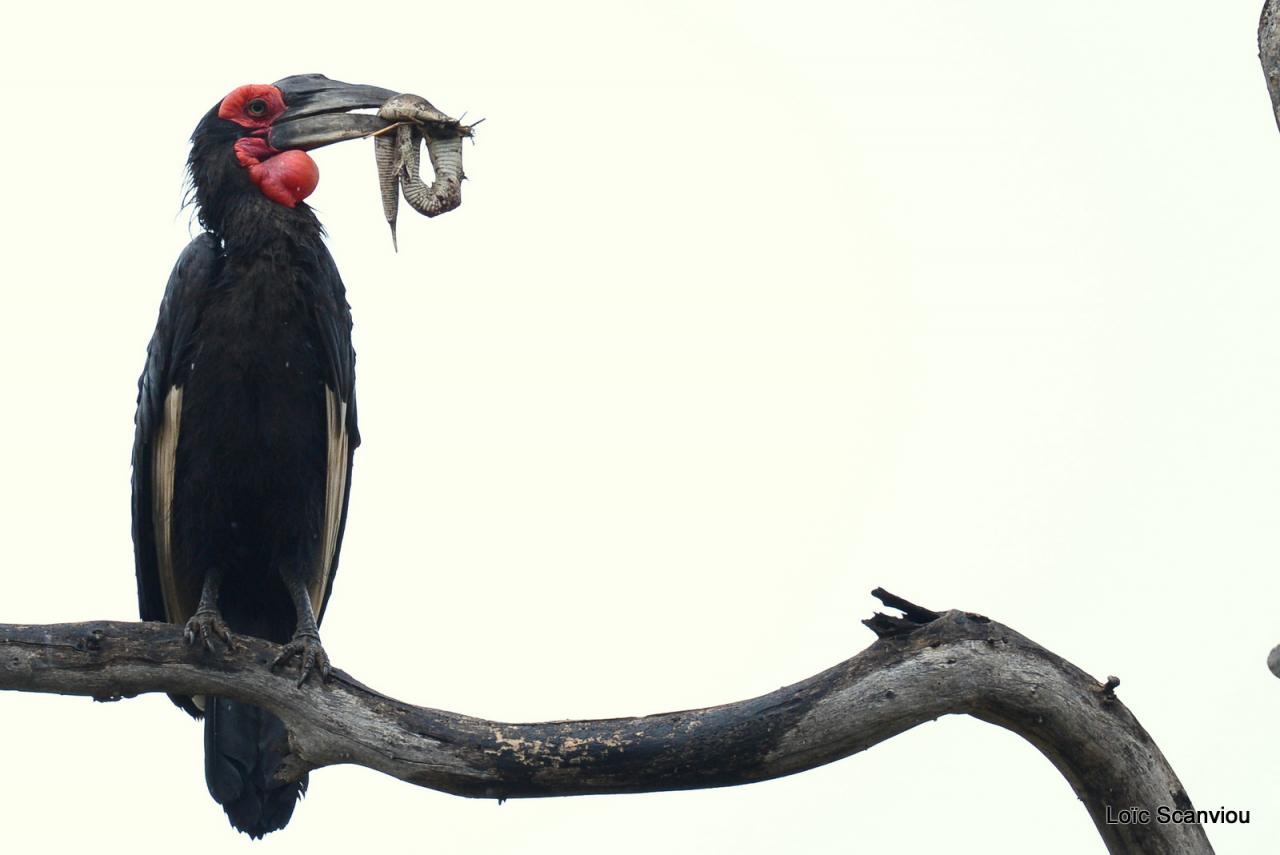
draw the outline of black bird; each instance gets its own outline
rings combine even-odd
[[[277,665],[299,659],[300,685],[312,672],[326,678],[330,666],[317,632],[333,585],[346,517],[353,451],[358,445],[350,313],[342,280],[323,242],[321,224],[303,200],[316,186],[319,172],[305,150],[367,135],[388,123],[350,110],[377,107],[397,93],[382,88],[345,84],[315,74],[236,88],[206,114],[193,133],[188,168],[202,233],[187,246],[170,275],[139,385],[133,464],[133,535],[141,619],[186,624],[185,639],[213,653],[242,633],[287,645]],[[177,705],[204,722],[206,783],[236,828],[256,838],[286,825],[308,781],[285,783],[276,776],[289,749],[282,721],[259,708],[220,698],[170,696]]]

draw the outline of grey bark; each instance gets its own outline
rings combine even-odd
[[[1270,96],[1274,116],[1280,128],[1280,16],[1277,12],[1275,0],[1266,0],[1260,18],[1258,33],[1259,57]],[[1275,676],[1280,677],[1280,644],[1269,652],[1267,663],[1269,668]]]
[[[1011,629],[974,613],[951,611],[938,614],[879,590],[875,594],[906,617],[878,614],[864,622],[881,637],[872,646],[831,669],[761,697],[713,707],[632,718],[507,724],[409,704],[384,696],[336,669],[329,683],[297,686],[289,675],[268,668],[281,648],[268,642],[241,637],[236,650],[214,656],[183,643],[179,626],[151,623],[95,622],[39,626],[0,625],[0,689],[82,695],[109,701],[149,692],[220,695],[251,703],[278,714],[290,731],[289,776],[340,762],[363,765],[417,785],[467,797],[506,798],[647,792],[745,784],[800,772],[851,755],[941,715],[966,714],[1011,730],[1039,749],[1072,784],[1111,853],[1134,855],[1199,855],[1213,852],[1199,823],[1158,823],[1157,808],[1191,810],[1191,801],[1157,746],[1114,693],[1117,679],[1101,685],[1083,671]],[[1151,811],[1152,821],[1138,824],[1108,824],[1107,813],[1135,807]]]
[[[1280,126],[1280,15],[1278,15],[1274,0],[1266,0],[1261,14],[1258,32],[1259,56],[1270,96],[1274,114]]]

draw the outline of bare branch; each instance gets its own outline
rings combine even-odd
[[[1266,0],[1261,13],[1258,32],[1259,57],[1270,96],[1273,112],[1279,128],[1280,126],[1280,15],[1273,0]],[[1268,667],[1275,676],[1280,677],[1280,644],[1270,651],[1267,661]]]
[[[1266,0],[1260,16],[1258,33],[1259,55],[1277,122],[1280,126],[1280,18],[1275,7],[1274,0]]]
[[[263,640],[243,639],[236,652],[209,657],[181,642],[181,628],[169,624],[102,622],[40,626],[0,625],[0,689],[82,695],[108,700],[149,692],[220,695],[259,705],[283,718],[291,734],[290,775],[341,762],[366,766],[420,786],[469,797],[505,798],[646,792],[744,784],[799,772],[843,758],[944,714],[967,714],[1018,733],[1052,761],[1084,802],[1110,852],[1153,855],[1195,855],[1213,852],[1198,822],[1160,823],[1157,810],[1189,810],[1191,803],[1168,763],[1137,720],[1114,695],[1115,677],[1102,686],[1078,668],[1007,627],[976,614],[954,611],[938,614],[877,589],[880,600],[905,612],[903,619],[880,615],[866,621],[882,638],[856,656],[824,672],[761,697],[720,706],[632,718],[518,724],[497,722],[407,704],[380,694],[339,671],[328,684],[295,687],[293,679],[268,668],[280,648]],[[1150,810],[1150,821],[1128,824],[1107,822],[1126,807]]]

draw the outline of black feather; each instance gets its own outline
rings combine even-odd
[[[261,709],[222,698],[209,698],[206,703],[205,734],[205,775],[210,794],[221,805],[235,828],[256,838],[284,827],[291,817],[295,804],[305,792],[308,782],[306,776],[295,782],[283,782],[277,777],[288,750],[286,729],[280,719]]]

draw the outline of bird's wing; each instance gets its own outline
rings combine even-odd
[[[203,234],[189,242],[169,276],[156,328],[148,347],[146,365],[140,378],[133,453],[132,497],[133,534],[140,614],[144,621],[184,622],[195,610],[199,597],[199,579],[183,579],[172,571],[168,511],[171,506],[174,464],[181,411],[182,387],[178,384],[184,352],[198,321],[200,297],[214,283],[221,260],[219,244],[210,234]]]
[[[357,425],[354,387],[355,377],[355,355],[351,338],[351,319],[343,283],[331,255],[321,244],[308,261],[312,267],[311,274],[319,290],[314,306],[315,319],[324,351],[326,370],[326,403],[328,430],[328,453],[324,526],[319,571],[309,589],[317,621],[321,620],[331,592],[345,529],[351,480],[351,466],[354,450],[361,443]]]

